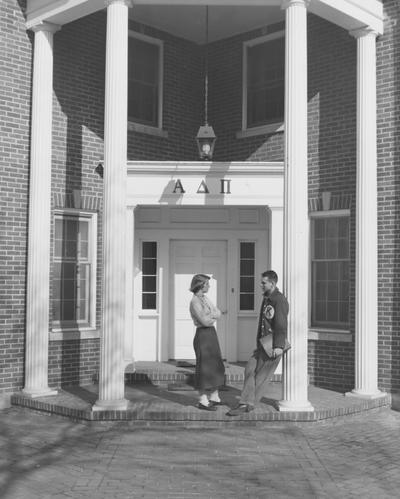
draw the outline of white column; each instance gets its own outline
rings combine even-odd
[[[49,307],[50,236],[51,212],[51,173],[53,66],[53,35],[60,27],[47,23],[34,27],[34,60],[33,67],[30,160],[29,220],[28,239],[27,289],[25,382],[24,393],[33,397],[52,395],[58,392],[49,389],[48,384]]]
[[[270,260],[270,268],[276,272],[279,278],[283,280],[283,232],[284,226],[283,207],[270,207],[270,247],[271,251]],[[281,361],[275,371],[275,375],[282,375],[282,363]],[[277,286],[281,286],[280,281]]]
[[[284,292],[288,300],[290,309],[289,313],[288,336],[292,349],[284,356],[283,399],[280,404],[280,411],[312,411],[313,407],[308,400],[307,347],[308,325],[308,270],[309,266],[308,215],[307,136],[307,0],[285,0],[281,6],[286,9],[285,87],[285,179],[284,204]]]
[[[133,300],[134,296],[133,292],[134,276],[134,242],[135,220],[135,205],[129,205],[126,210],[126,263],[125,267],[126,283],[126,310],[125,319],[126,317],[125,332],[124,359],[124,364],[127,365],[134,362],[133,351],[134,351],[133,340],[133,320],[134,322],[133,311],[134,304]]]
[[[126,246],[125,234],[126,226],[126,187],[127,175],[126,171],[127,153],[127,116],[128,94],[127,80],[128,74],[128,10],[131,2],[125,0],[111,0],[106,3],[107,7],[105,97],[104,146],[104,161],[103,258],[103,290],[99,390],[99,397],[93,408],[95,410],[119,410],[127,408],[128,403],[124,396],[124,375],[125,367],[124,358],[126,298],[125,276]]]
[[[351,33],[357,38],[357,180],[356,215],[356,313],[355,336],[355,387],[353,391],[347,394],[369,399],[384,396],[378,389],[378,327],[377,299],[371,299],[371,290],[375,289],[378,278],[377,259],[377,151],[376,108],[376,33],[372,29],[366,28]]]

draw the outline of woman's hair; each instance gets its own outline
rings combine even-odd
[[[203,274],[197,274],[193,276],[192,281],[190,287],[190,291],[194,293],[197,293],[204,285],[204,284],[210,280],[210,276]]]

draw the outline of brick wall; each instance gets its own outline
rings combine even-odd
[[[381,389],[400,391],[400,230],[400,166],[399,162],[400,144],[400,88],[399,84],[400,58],[400,48],[399,3],[395,0],[384,0],[384,35],[377,39],[377,78],[378,170],[378,270],[379,274],[378,285],[379,365],[378,379]]]
[[[355,290],[354,286],[355,266],[355,205],[356,159],[356,76],[357,60],[356,41],[347,31],[313,15],[308,15],[309,34],[308,39],[308,98],[309,140],[308,145],[309,167],[309,198],[319,198],[323,191],[331,191],[333,196],[342,195],[349,195],[351,199],[350,232],[350,332],[354,335],[354,308]],[[344,391],[354,388],[354,342],[309,341],[309,369],[310,381],[317,385]]]
[[[25,29],[22,10],[25,6],[25,2],[13,0],[1,0],[0,5],[0,181],[0,392],[12,391],[23,386],[24,362],[26,261],[27,239],[29,135],[30,103],[31,57],[32,46]]]

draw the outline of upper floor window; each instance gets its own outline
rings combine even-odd
[[[95,326],[96,250],[96,215],[92,213],[77,213],[60,212],[55,215],[53,275],[52,288],[52,307],[53,325],[66,328]]]
[[[249,41],[244,43],[243,106],[243,129],[257,127],[274,123],[282,122],[284,118],[284,81],[285,51],[284,32],[278,32],[264,37]]]
[[[130,32],[128,50],[128,120],[140,124],[158,128],[162,128],[162,82],[163,46],[161,41],[142,35],[136,33]]]
[[[312,276],[312,297],[311,326],[318,326],[336,328],[348,328],[349,319],[349,216],[330,216],[327,217],[312,218],[312,266],[311,270]]]

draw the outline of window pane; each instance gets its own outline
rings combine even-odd
[[[240,265],[240,274],[244,276],[254,276],[255,267],[255,263],[254,260],[241,260]]]
[[[315,240],[314,249],[314,258],[319,259],[323,259],[325,256],[325,240],[323,239],[317,239]]]
[[[314,235],[315,239],[323,239],[325,236],[325,220],[321,219],[316,219],[314,222]]]
[[[142,249],[143,257],[146,258],[156,258],[157,256],[157,243],[155,242],[143,242]]]
[[[240,310],[253,310],[254,308],[254,294],[240,294]]]
[[[143,276],[142,284],[143,292],[155,292],[156,290],[156,277],[150,276]]]
[[[330,300],[338,300],[339,296],[338,294],[339,292],[338,282],[333,281],[329,281],[327,284],[327,299]]]
[[[89,233],[88,225],[89,225],[88,221],[80,220],[79,223],[79,232],[81,241],[85,241],[86,242],[88,241]]]
[[[144,275],[156,275],[157,271],[157,260],[155,259],[143,259],[142,264],[142,271]]]
[[[142,309],[156,309],[156,294],[154,293],[143,293],[142,296]]]
[[[349,321],[349,307],[348,302],[342,301],[344,302],[340,302],[339,307],[340,305],[340,316],[339,318],[340,322],[344,323],[348,323]]]
[[[315,313],[315,320],[318,322],[322,322],[326,320],[326,309],[325,302],[319,301],[316,302]]]
[[[52,313],[53,311],[53,320],[56,321],[61,321],[61,302],[58,300],[53,300]]]
[[[64,256],[68,258],[76,258],[77,256],[77,241],[69,241],[67,240],[64,244]]]
[[[338,322],[338,314],[339,306],[338,302],[331,301],[327,301],[327,321],[333,323]]]
[[[79,224],[78,220],[65,219],[64,224],[65,228],[65,232],[64,234],[66,239],[69,240],[76,241],[78,232],[78,228]]]
[[[349,219],[346,217],[341,217],[337,220],[339,220],[338,225],[339,225],[338,230],[338,236],[344,238],[348,239],[349,237]]]
[[[254,277],[240,277],[240,291],[243,292],[254,292]]]
[[[62,315],[61,320],[64,321],[75,321],[75,305],[73,300],[64,300],[62,306]]]
[[[255,244],[252,242],[244,242],[240,243],[240,258],[243,259],[254,259],[255,257]]]
[[[334,239],[338,237],[338,219],[336,218],[328,218],[326,222],[326,234],[327,238],[334,238]]]
[[[338,239],[328,238],[326,244],[326,258],[331,259],[339,258],[338,257]]]

